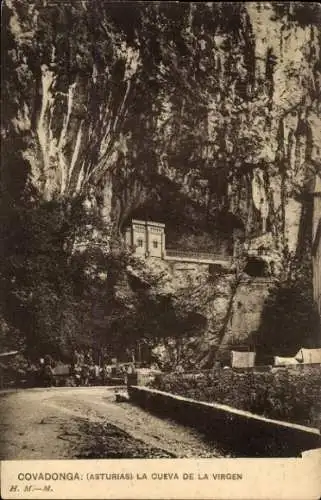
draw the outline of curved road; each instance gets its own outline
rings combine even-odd
[[[173,458],[222,457],[223,453],[207,441],[197,432],[171,421],[158,418],[127,402],[119,403],[115,402],[115,392],[113,388],[101,387],[71,388],[27,389],[0,393],[0,460],[98,458]]]

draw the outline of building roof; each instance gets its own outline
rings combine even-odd
[[[152,221],[144,221],[140,220],[132,219],[132,224],[136,224],[150,226],[160,227],[164,228],[166,226],[164,225],[166,224]]]

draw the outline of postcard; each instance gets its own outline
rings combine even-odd
[[[314,500],[321,496],[321,231],[320,6],[314,2],[186,2],[83,0],[4,0],[2,7],[2,146],[0,356],[0,461],[1,497],[5,499],[219,499]]]

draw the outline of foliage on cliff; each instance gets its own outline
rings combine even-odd
[[[6,198],[7,203],[2,212],[3,256],[0,267],[0,281],[3,294],[1,302],[1,338],[3,348],[20,348],[33,358],[48,353],[59,359],[68,359],[76,345],[92,346],[97,349],[108,347],[110,352],[126,359],[128,355],[125,350],[135,348],[136,341],[144,339],[152,344],[158,338],[179,336],[183,332],[187,333],[198,326],[198,317],[193,315],[193,308],[187,308],[173,288],[169,274],[163,269],[147,268],[144,263],[131,255],[121,241],[117,242],[109,237],[110,232],[93,213],[86,210],[82,199],[75,199],[67,205],[59,201],[44,202],[40,200],[28,205],[17,205]],[[97,227],[102,231],[97,234]]]
[[[12,203],[6,198],[7,206],[3,207],[2,220],[3,249],[0,272],[3,295],[2,314],[10,328],[7,333],[8,342],[14,329],[29,352],[50,352],[57,354],[74,334],[78,324],[76,313],[77,303],[76,289],[80,284],[81,277],[75,261],[70,258],[71,252],[76,235],[81,229],[81,206],[74,206],[69,210],[58,202],[39,202],[32,206],[18,206]]]

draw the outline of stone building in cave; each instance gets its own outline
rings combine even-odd
[[[125,241],[128,247],[132,249],[136,256],[144,258],[157,258],[168,261],[192,262],[196,263],[215,264],[229,270],[244,252],[244,231],[239,227],[232,227],[228,234],[216,229],[212,234],[212,241],[209,247],[205,244],[209,242],[203,235],[198,239],[193,235],[184,233],[176,230],[174,238],[167,226],[163,223],[148,220],[132,219],[125,231]],[[274,257],[271,252],[272,244],[271,240],[272,236],[269,232],[253,238],[249,238],[246,251],[247,257],[247,262],[243,272],[252,277],[269,277],[274,274]]]
[[[222,265],[224,267],[231,265],[233,256],[220,247],[216,250],[203,250],[197,246],[192,249],[179,246],[174,248],[166,248],[165,239],[165,224],[163,223],[133,219],[130,225],[126,228],[125,235],[125,241],[128,247],[132,248],[135,255],[139,257],[147,258],[151,257],[158,258],[168,261],[193,262]]]
[[[128,246],[134,248],[136,255],[142,257],[152,257],[165,258],[165,224],[156,222],[137,220],[133,219],[131,225],[127,227],[125,234],[125,241]]]

